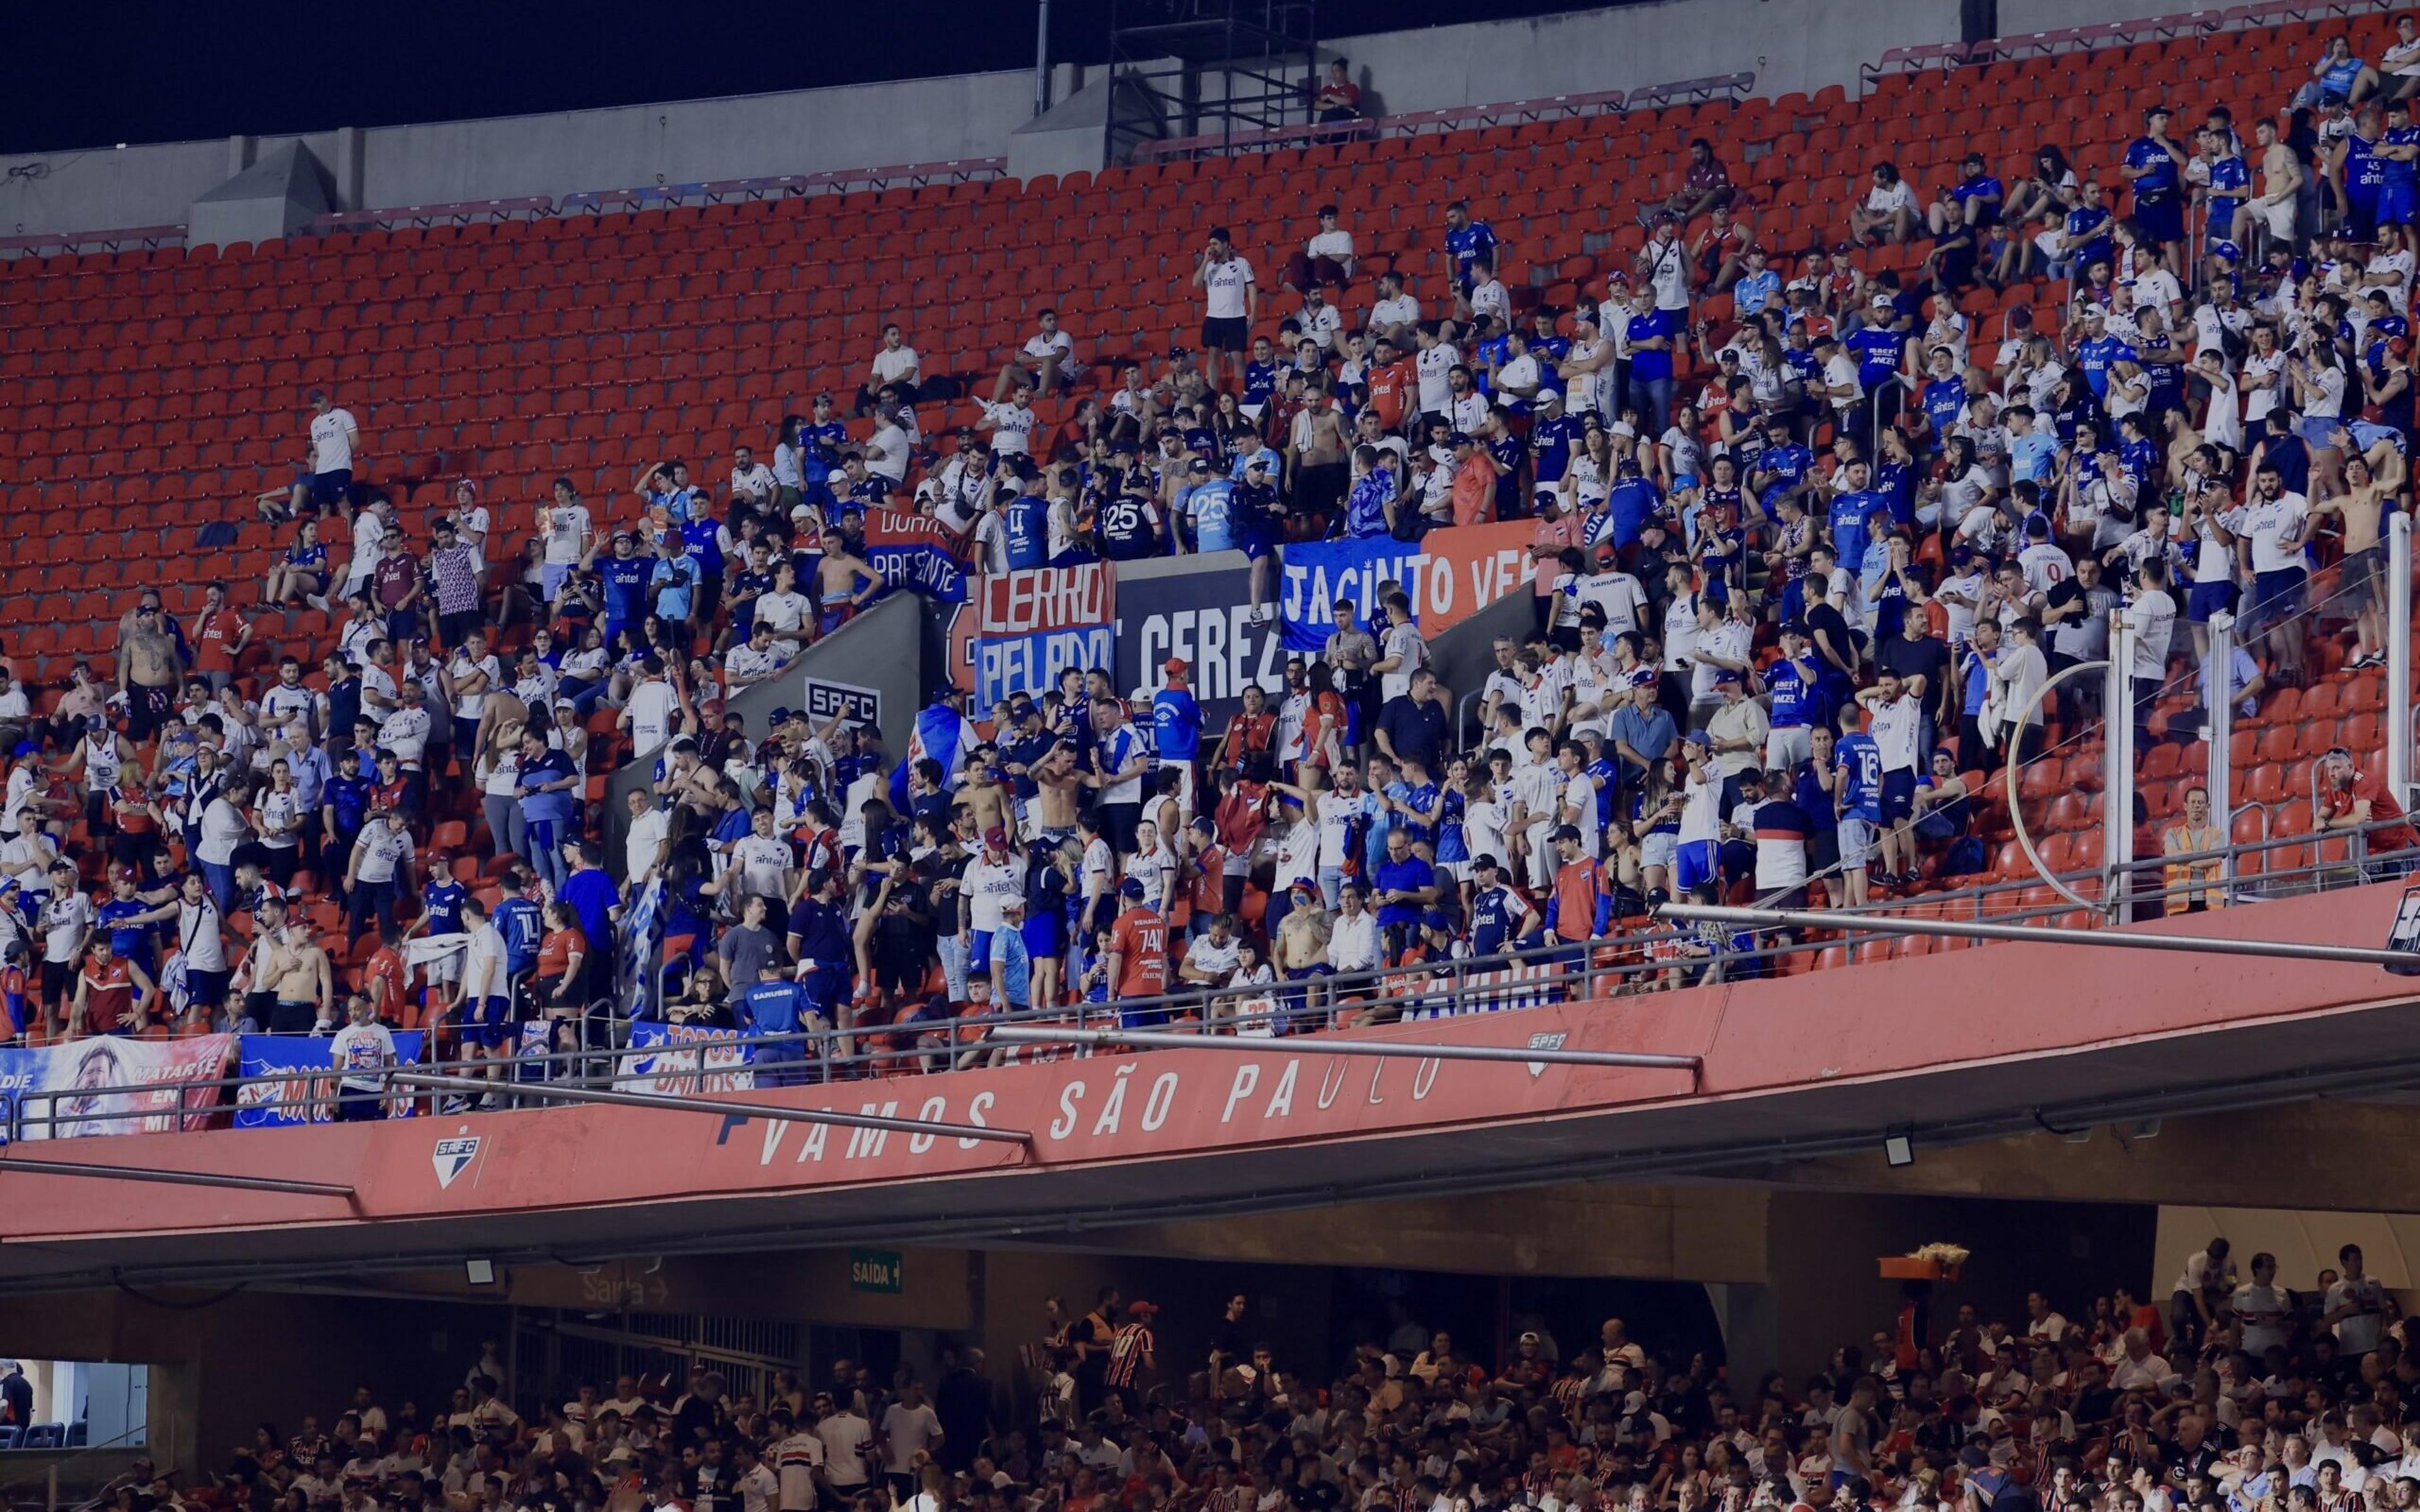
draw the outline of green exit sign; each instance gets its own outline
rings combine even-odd
[[[900,1252],[854,1248],[850,1253],[849,1278],[851,1290],[873,1293],[900,1294],[904,1291],[903,1259]]]

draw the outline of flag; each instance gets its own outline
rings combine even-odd
[[[891,800],[893,810],[904,815],[908,809],[908,787],[909,770],[919,760],[931,759],[941,764],[943,788],[953,785],[959,773],[966,754],[981,743],[980,733],[968,718],[946,701],[946,696],[918,713],[910,733],[906,757],[891,776]]]

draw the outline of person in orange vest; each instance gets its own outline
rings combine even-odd
[[[1130,876],[1120,887],[1125,905],[1112,925],[1108,962],[1111,996],[1120,1003],[1162,997],[1167,989],[1166,923],[1160,915],[1145,903],[1145,886],[1140,878]],[[1166,1021],[1165,1007],[1158,1010],[1121,1013],[1121,1022],[1129,1028],[1151,1027]]]

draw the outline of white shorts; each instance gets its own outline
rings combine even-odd
[[[1670,870],[1677,851],[1677,831],[1650,831],[1640,838],[1638,844],[1638,862],[1642,868],[1652,867]]]
[[[1439,861],[1435,863],[1435,869],[1459,883],[1469,882],[1472,872],[1472,863],[1466,860],[1457,861]]]
[[[1858,817],[1843,816],[1838,822],[1838,837],[1841,866],[1846,870],[1863,870],[1871,858],[1875,843],[1876,827],[1872,822]]]
[[[1798,764],[1811,759],[1811,726],[1803,725],[1792,727],[1773,727],[1769,731],[1764,758],[1767,770],[1779,770],[1786,774],[1793,772]]]
[[[2256,200],[2247,203],[2255,222],[2264,225],[2273,238],[2291,240],[2295,234],[2297,206],[2293,198],[2288,198],[2281,202],[2265,204]]]
[[[1528,849],[1528,868],[1532,886],[1542,888],[1551,886],[1555,870],[1560,864],[1552,845],[1550,838],[1556,825],[1552,820],[1530,825],[1526,833]]]

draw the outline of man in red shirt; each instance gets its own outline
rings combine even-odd
[[[2319,795],[2319,818],[2323,829],[2359,828],[2375,824],[2382,825],[2367,831],[2366,846],[2372,856],[2414,848],[2416,839],[2402,808],[2380,779],[2357,768],[2349,748],[2338,747],[2331,749],[2323,760],[2321,791]]]
[[[252,628],[228,604],[225,585],[214,582],[206,587],[206,604],[194,622],[191,633],[196,672],[207,679],[213,693],[222,692],[234,678],[237,659],[251,640]]]
[[[1373,361],[1366,374],[1371,408],[1378,416],[1385,431],[1398,431],[1416,390],[1417,378],[1414,363],[1404,359],[1393,341],[1381,336],[1373,346]]]
[[[409,970],[400,950],[400,930],[391,918],[380,917],[378,927],[379,948],[361,966],[361,984],[377,1020],[396,1028],[411,1029],[419,1027],[420,1009],[409,999]],[[431,852],[431,863],[442,869],[437,852]]]
[[[70,1019],[70,1039],[101,1034],[133,1034],[143,1027],[156,990],[153,981],[138,964],[114,954],[108,932],[97,932],[90,953],[80,972]]]
[[[1159,914],[1145,904],[1146,887],[1141,878],[1130,876],[1120,887],[1125,907],[1113,923],[1109,959],[1113,998],[1121,1002],[1159,997],[1165,994],[1167,972],[1166,924]],[[1165,1010],[1152,1015],[1121,1014],[1126,1027],[1147,1027],[1165,1021]]]

